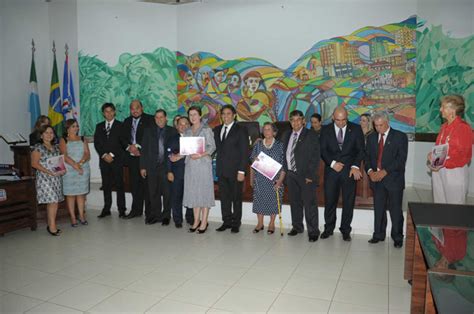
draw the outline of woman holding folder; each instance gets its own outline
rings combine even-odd
[[[286,173],[281,169],[277,175],[271,180],[257,171],[251,168],[250,175],[250,182],[253,189],[253,213],[257,214],[258,222],[253,232],[256,233],[264,229],[264,216],[269,214],[270,220],[267,231],[268,234],[273,234],[275,230],[275,219],[278,212],[278,204],[276,191],[278,190],[279,202],[281,205],[283,196],[283,181]],[[275,139],[277,129],[274,124],[270,122],[266,122],[263,126],[262,131],[264,139],[257,142],[253,148],[251,155],[251,160],[254,161],[262,151],[281,165],[284,160],[283,143]]]
[[[208,126],[203,124],[201,120],[201,108],[196,106],[191,106],[188,110],[188,115],[192,126],[185,131],[184,137],[203,137],[205,143],[204,151],[185,156],[172,156],[173,160],[185,157],[185,165],[184,188],[183,205],[187,207],[193,208],[194,216],[194,222],[189,231],[193,232],[197,231],[200,235],[207,230],[208,224],[209,208],[215,205],[213,176],[212,171],[212,161],[211,156],[216,147],[212,130]]]
[[[469,173],[468,166],[471,161],[472,155],[472,130],[469,124],[461,119],[465,109],[464,97],[457,95],[449,95],[442,98],[440,111],[442,118],[447,121],[441,125],[441,128],[436,140],[436,145],[448,145],[446,160],[444,165],[439,166],[431,151],[428,155],[428,165],[432,171],[432,180],[434,203],[465,204],[469,180]]]
[[[31,155],[31,165],[36,171],[36,187],[38,204],[46,204],[47,208],[47,230],[52,236],[56,236],[60,235],[61,231],[56,224],[56,218],[58,207],[58,203],[63,201],[64,199],[62,188],[62,180],[61,176],[64,175],[65,171],[61,170],[56,171],[49,168],[48,165],[48,159],[60,156],[60,151],[56,143],[54,129],[50,125],[46,125],[39,128],[39,132],[40,142],[34,146]]]

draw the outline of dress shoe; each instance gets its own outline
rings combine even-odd
[[[209,225],[208,222],[205,228],[206,229],[197,229],[197,233],[200,234],[201,234],[205,233]]]
[[[333,231],[329,231],[325,230],[321,235],[321,237],[320,235],[321,239],[326,239],[333,235]]]
[[[290,233],[289,231],[288,234],[290,236],[296,236],[298,233],[299,232],[294,229],[291,229]]]
[[[319,236],[309,236],[309,242],[316,242],[318,240]]]
[[[218,228],[217,227],[216,231],[221,232],[226,230],[232,227],[229,226],[224,224],[223,224]]]
[[[125,212],[123,211],[124,212],[119,212],[119,218],[125,218],[126,216]]]
[[[125,219],[132,219],[137,217],[141,217],[142,215],[143,214],[130,213],[123,218]]]
[[[175,227],[179,229],[183,227],[182,223],[175,223]]]
[[[350,242],[352,239],[350,233],[342,233],[342,237],[344,241]]]
[[[100,215],[96,216],[99,218],[103,218],[111,215],[111,212],[109,211],[102,211]]]
[[[150,225],[155,224],[159,222],[159,219],[157,218],[148,218],[147,220],[146,218],[145,224],[146,224]]]
[[[47,227],[47,231],[50,235],[55,236],[59,236],[60,234],[60,230],[58,229],[54,232],[51,231],[48,225]]]
[[[196,231],[200,226],[201,224],[201,220],[198,225],[194,228],[190,227],[192,228],[189,228],[189,232],[192,233]]]
[[[385,241],[385,239],[378,239],[373,237],[373,239],[372,237],[369,241],[368,239],[368,243],[372,244],[376,244],[376,243]]]
[[[232,227],[231,229],[231,233],[239,233],[240,229],[239,227]]]
[[[168,218],[164,218],[162,221],[162,225],[165,226],[169,225],[170,221],[170,219]]]
[[[394,243],[394,247],[397,248],[402,248],[403,244],[403,241],[395,241]]]

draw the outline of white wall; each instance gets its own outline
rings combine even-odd
[[[416,13],[416,1],[406,0],[397,1],[387,0],[362,0],[358,1],[348,0],[320,1],[310,0],[282,0],[278,1],[266,0],[249,1],[243,0],[206,0],[202,2],[183,5],[178,8],[178,46],[180,51],[186,54],[190,54],[197,51],[206,51],[214,53],[225,59],[230,59],[242,57],[256,57],[264,59],[281,68],[286,68],[316,43],[321,40],[342,35],[347,35],[360,28],[369,25],[377,26],[401,21]]]
[[[35,38],[36,50],[35,59],[41,108],[42,113],[46,113],[48,98],[49,81],[47,73],[51,71],[49,60],[50,54],[49,19],[48,4],[40,0],[2,0],[0,13],[1,19],[0,40],[3,45],[0,56],[1,69],[0,74],[1,89],[0,100],[0,133],[15,133],[19,132],[26,136],[30,134],[30,118],[28,110],[29,82],[31,59],[31,39]],[[13,156],[8,146],[2,141],[0,145],[0,163],[13,163]]]
[[[452,0],[448,1],[444,0],[417,0],[417,13],[422,19],[427,20],[425,27],[430,27],[433,25],[443,25],[443,32],[448,33],[457,38],[462,38],[474,35],[474,1],[470,0]]]
[[[65,58],[64,51],[64,44],[68,42],[70,55],[70,62],[74,75],[75,90],[78,95],[77,40],[76,0],[54,0],[48,3],[43,0],[2,0],[0,13],[1,21],[0,40],[2,44],[0,58],[1,69],[0,74],[1,91],[0,96],[0,133],[20,133],[27,137],[30,132],[30,115],[28,111],[29,80],[31,61],[31,40],[34,39],[36,48],[35,61],[41,109],[41,114],[47,114],[48,110],[50,84],[52,69],[52,40],[56,41],[56,51],[59,78],[61,85]],[[0,142],[0,163],[13,163],[13,156],[6,143]]]
[[[78,9],[77,13],[78,23],[78,49],[90,55],[96,55],[111,66],[117,65],[120,54],[127,52],[134,54],[144,52],[150,52],[159,47],[163,47],[173,50],[177,50],[176,6],[130,1],[96,1],[78,0]]]

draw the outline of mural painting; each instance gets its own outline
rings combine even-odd
[[[158,108],[164,108],[171,117],[177,114],[184,114],[191,105],[202,105],[205,121],[212,127],[219,124],[219,110],[222,105],[231,104],[237,109],[238,120],[263,122],[288,120],[289,113],[296,108],[303,111],[308,120],[313,113],[320,113],[326,123],[330,122],[331,113],[336,106],[343,106],[349,111],[349,120],[358,122],[361,114],[384,110],[389,112],[392,126],[407,133],[415,133],[416,26],[416,17],[412,16],[404,21],[376,27],[368,26],[355,31],[349,35],[332,38],[318,42],[286,69],[282,69],[260,58],[244,58],[225,60],[209,52],[198,52],[188,55],[178,52],[174,53],[165,48],[159,48],[153,52],[133,55],[128,53],[121,54],[118,65],[111,67],[97,57],[81,53],[79,58],[80,78],[81,113],[84,135],[92,134],[96,123],[102,120],[100,106],[105,102],[112,102],[118,106],[118,120],[128,116],[128,103],[135,98],[142,100],[146,112],[152,113]]]

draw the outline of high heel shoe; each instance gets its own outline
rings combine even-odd
[[[61,231],[57,230],[54,232],[51,231],[48,225],[47,227],[47,231],[50,235],[55,236],[59,236],[60,232]]]
[[[202,229],[197,229],[198,234],[202,234],[205,233],[209,225],[209,224],[208,222],[205,228],[206,229],[200,230]]]
[[[88,225],[88,221],[86,220],[80,220],[79,218],[79,223],[80,221],[81,225]]]
[[[267,233],[268,234],[270,235],[274,233],[275,230],[273,229],[268,228]]]
[[[256,227],[253,231],[253,233],[258,233],[259,231],[263,231],[264,230],[264,226],[263,226],[259,228]]]
[[[188,232],[192,233],[196,231],[200,226],[201,224],[201,220],[198,225],[194,228],[190,227]]]

